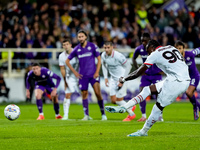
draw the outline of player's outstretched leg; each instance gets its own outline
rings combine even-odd
[[[161,107],[159,103],[156,103],[153,107],[153,108],[149,117],[146,121],[142,129],[138,131],[131,134],[127,135],[128,137],[137,136],[147,136],[147,133],[153,125],[158,119],[162,113],[162,110],[160,110],[164,108],[162,107]]]
[[[105,110],[111,113],[125,113],[126,112],[126,108],[125,108],[122,106],[105,106]]]
[[[158,121],[163,122],[164,122],[163,115],[162,113],[159,117]]]
[[[148,136],[148,134],[147,133],[143,133],[139,130],[136,132],[132,133],[128,135],[127,136],[127,137],[131,137],[142,136]]]
[[[130,121],[134,119],[135,119],[136,115],[135,115],[134,111],[136,107],[136,106],[131,107],[133,108],[128,108],[126,111],[128,112],[128,116],[124,119],[122,120],[125,121]],[[123,100],[118,100],[120,101],[116,101],[116,104],[120,106],[122,106],[126,104],[127,103]]]
[[[147,96],[149,96],[151,93],[150,88],[151,87],[148,86],[144,87],[142,91],[135,97],[130,100],[125,104],[122,106],[107,106],[105,107],[106,111],[113,113],[125,113],[127,109],[128,109],[145,100]]]

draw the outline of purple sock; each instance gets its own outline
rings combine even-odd
[[[88,99],[83,99],[83,107],[84,113],[85,115],[89,115],[88,103]]]
[[[197,101],[194,95],[190,98],[189,99],[192,104],[194,108],[197,107]]]
[[[54,103],[54,110],[56,115],[60,114],[59,113],[59,103]]]
[[[146,113],[146,100],[145,100],[141,102],[140,105],[140,109],[143,115],[144,114]]]
[[[104,115],[105,115],[104,107],[104,103],[103,100],[98,100],[98,104],[100,108],[101,114]]]
[[[196,103],[199,108],[200,111],[200,102],[199,104],[198,100],[196,100]]]
[[[43,113],[43,104],[41,99],[37,99],[36,102],[36,103],[39,113]]]

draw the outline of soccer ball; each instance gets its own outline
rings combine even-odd
[[[6,118],[12,121],[17,119],[19,117],[20,113],[20,109],[17,105],[11,104],[7,106],[6,106],[4,110],[4,114]]]

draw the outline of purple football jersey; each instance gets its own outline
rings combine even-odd
[[[142,45],[139,46],[135,49],[134,56],[133,56],[135,60],[139,55],[140,55],[142,59],[143,63],[145,62],[148,56],[148,54],[145,47]],[[162,72],[155,64],[153,65],[145,71],[145,74],[150,75],[155,75],[159,73],[160,72]]]
[[[87,44],[85,48],[82,47],[81,44],[78,44],[73,50],[68,57],[68,59],[72,60],[75,56],[76,57],[79,59],[79,73],[83,75],[85,77],[93,77],[94,74],[96,70],[95,57],[98,57],[100,54],[98,50],[98,47],[94,44],[90,42],[87,42]]]
[[[199,76],[199,73],[196,67],[195,60],[195,58],[196,54],[192,52],[194,51],[185,51],[185,61],[188,66],[189,70],[189,74],[191,78],[198,76]]]
[[[40,76],[36,76],[33,72],[32,69],[28,74],[28,75],[26,79],[26,88],[29,89],[30,87],[29,78],[31,78],[35,81],[35,85],[40,85],[44,86],[49,85],[50,87],[54,87],[57,88],[61,80],[61,78],[59,76],[48,69],[44,67],[41,67],[41,74]],[[53,78],[57,80],[56,85],[54,83],[52,79],[53,79]]]

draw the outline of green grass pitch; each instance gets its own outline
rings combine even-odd
[[[21,115],[16,121],[10,121],[5,118],[3,111],[6,105],[5,104],[0,106],[0,150],[12,149],[19,150],[70,150],[74,149],[81,150],[96,150],[100,149],[104,150],[117,150],[142,149],[146,150],[157,149],[161,150],[165,149],[169,150],[173,149],[180,150],[186,149],[187,150],[191,149],[200,150],[200,119],[194,122],[192,105],[188,102],[176,102],[165,108],[163,114],[164,118],[164,122],[157,122],[148,133],[148,137],[127,137],[126,135],[141,129],[144,123],[142,123],[135,121],[141,117],[141,113],[139,109],[139,105],[138,104],[135,111],[136,115],[136,120],[129,122],[121,122],[128,114],[113,114],[106,112],[108,119],[107,121],[100,121],[101,117],[98,104],[89,104],[89,112],[93,120],[89,121],[80,121],[83,116],[83,110],[81,105],[74,104],[70,106],[69,120],[64,121],[62,120],[57,120],[56,121],[52,104],[47,104],[43,105],[45,120],[37,121],[38,113],[36,105],[32,104],[28,105],[22,104],[18,104],[21,110]],[[154,103],[147,103],[147,115],[149,115]],[[60,105],[61,116],[63,114],[62,105]]]

